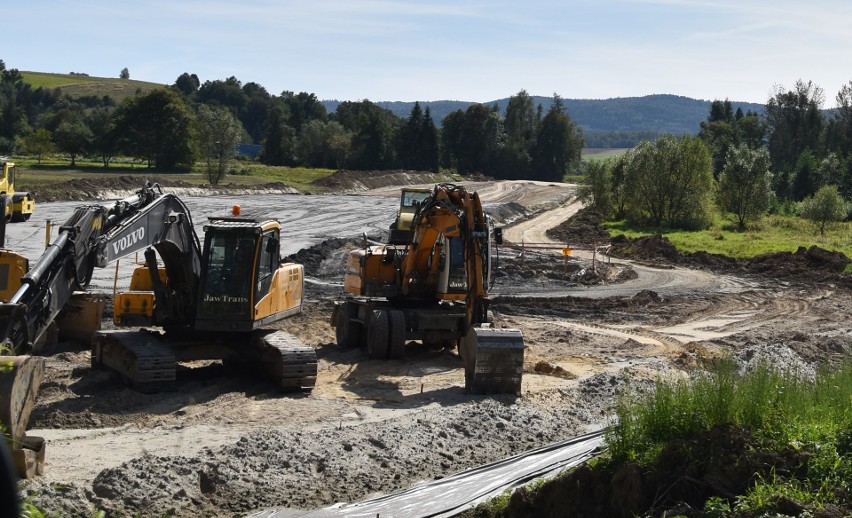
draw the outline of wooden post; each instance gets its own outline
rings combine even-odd
[[[593,273],[597,274],[596,261],[597,246],[596,241],[593,244],[593,262],[592,260],[593,266]]]
[[[49,247],[50,243],[52,227],[52,222],[49,218],[46,221],[45,249],[45,250]]]

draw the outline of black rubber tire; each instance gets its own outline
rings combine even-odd
[[[360,324],[354,321],[353,318],[357,310],[354,305],[347,302],[342,304],[337,308],[335,316],[335,333],[337,345],[343,348],[352,348],[357,347],[360,341]]]
[[[405,350],[406,320],[404,312],[397,310],[388,310],[389,326],[389,336],[388,359],[399,359],[403,358]]]
[[[372,311],[368,319],[366,336],[368,357],[375,359],[385,359],[388,357],[389,341],[389,326],[388,311],[381,309],[377,309]]]

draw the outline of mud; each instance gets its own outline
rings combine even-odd
[[[465,395],[462,364],[455,351],[408,342],[403,360],[369,360],[362,351],[337,348],[329,321],[333,302],[340,296],[341,270],[347,251],[362,244],[358,233],[329,230],[339,205],[329,206],[326,218],[308,215],[301,220],[303,246],[288,257],[303,264],[309,278],[303,312],[278,324],[315,349],[319,360],[318,384],[310,394],[280,394],[266,382],[229,371],[218,362],[192,362],[181,366],[175,391],[155,395],[135,393],[109,373],[90,368],[87,346],[64,341],[48,352],[46,379],[30,424],[31,434],[48,438],[46,475],[21,484],[21,493],[38,506],[62,516],[90,516],[99,508],[115,516],[233,516],[272,506],[308,510],[393,491],[603,426],[616,393],[628,386],[650,386],[658,377],[689,376],[715,357],[732,355],[745,366],[758,357],[768,356],[806,371],[852,355],[852,325],[847,318],[851,292],[840,283],[810,282],[808,275],[794,285],[785,278],[735,272],[719,291],[686,282],[675,290],[668,285],[707,273],[684,268],[679,277],[662,277],[658,285],[623,291],[626,295],[606,296],[614,286],[628,286],[649,269],[624,263],[592,266],[590,259],[545,252],[520,254],[513,248],[500,249],[492,307],[498,325],[522,329],[527,347],[522,397]],[[520,186],[513,192],[496,185],[495,192],[512,192],[529,213],[564,206],[565,198],[543,198],[541,193],[554,190]],[[791,261],[809,261],[837,268],[843,258],[806,250]],[[376,191],[365,191],[362,196],[331,198],[373,207]],[[657,264],[681,259],[659,259],[663,252],[642,259]]]

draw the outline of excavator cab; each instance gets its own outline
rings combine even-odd
[[[397,217],[390,227],[389,244],[408,244],[413,234],[412,223],[415,215],[421,204],[433,193],[431,188],[403,188],[401,191],[400,204]]]
[[[212,219],[205,227],[205,240],[202,258],[202,274],[196,322],[196,329],[228,331],[250,331],[272,321],[278,320],[301,310],[301,297],[303,277],[302,266],[291,263],[280,264],[280,224],[273,220],[260,221],[248,218]]]

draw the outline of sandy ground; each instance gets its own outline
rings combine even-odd
[[[499,325],[522,329],[527,347],[522,397],[465,395],[461,362],[454,351],[431,349],[411,341],[403,361],[368,360],[362,351],[338,349],[328,322],[347,246],[323,246],[330,237],[357,238],[361,233],[380,234],[392,220],[398,189],[387,188],[343,196],[273,195],[238,197],[242,206],[276,213],[285,222],[285,254],[318,247],[317,260],[305,265],[308,276],[305,311],[280,325],[317,349],[320,378],[310,394],[281,394],[265,382],[234,375],[218,363],[183,365],[175,392],[143,395],[125,388],[113,374],[91,369],[86,348],[65,342],[49,353],[46,379],[30,424],[31,434],[47,438],[46,475],[21,484],[22,494],[48,511],[61,510],[63,516],[89,516],[96,508],[133,516],[230,516],[275,506],[310,509],[398,490],[605,425],[614,394],[627,384],[647,385],[660,376],[687,376],[709,358],[733,354],[750,361],[763,356],[807,369],[852,352],[852,325],[848,321],[849,291],[829,284],[809,285],[675,268],[659,268],[605,260],[593,266],[588,255],[579,251],[566,261],[558,249],[520,255],[515,247],[502,249],[493,306]],[[547,244],[545,231],[577,211],[570,186],[514,182],[476,185],[487,206],[504,214],[508,241]],[[14,227],[18,245],[39,241],[31,236],[49,215],[57,217],[75,204],[41,204],[39,218]],[[197,226],[215,209],[233,201],[232,197],[187,198]],[[107,268],[93,284],[111,289],[115,272]]]

